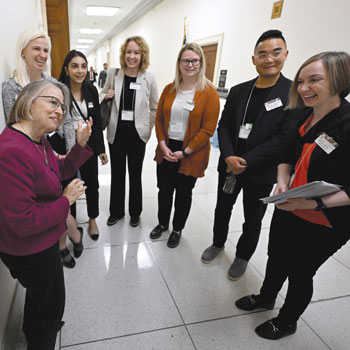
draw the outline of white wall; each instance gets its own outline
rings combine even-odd
[[[293,78],[297,69],[304,60],[316,53],[327,50],[339,50],[350,51],[350,43],[348,37],[350,6],[350,0],[344,0],[285,0],[281,18],[271,20],[272,7],[275,0],[218,0],[214,2],[210,0],[165,0],[154,9],[111,40],[111,47],[110,60],[111,66],[119,66],[119,48],[126,37],[133,35],[142,35],[150,45],[151,51],[151,65],[149,70],[156,73],[160,91],[167,82],[173,81],[176,57],[182,43],[183,31],[183,19],[187,15],[187,41],[194,41],[213,36],[223,33],[223,44],[219,69],[228,69],[227,87],[252,78],[256,75],[254,67],[251,63],[251,57],[256,40],[263,31],[270,29],[281,29],[287,41],[289,52],[289,57],[283,73],[289,78]]]
[[[0,83],[9,78],[10,74],[14,68],[15,62],[15,46],[18,35],[27,28],[35,27],[39,28],[41,20],[41,15],[40,11],[41,5],[40,1],[36,0],[13,0],[9,1],[2,1],[1,7],[0,38],[0,46],[2,49],[2,53],[0,56]],[[4,331],[12,301],[16,283],[12,278],[4,264],[0,260],[0,349],[1,349],[4,336]],[[3,112],[1,95],[0,98],[0,133],[5,126],[5,120]]]

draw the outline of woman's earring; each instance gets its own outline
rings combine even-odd
[[[21,58],[24,58],[24,56],[25,55],[21,54]]]

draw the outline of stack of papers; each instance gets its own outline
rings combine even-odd
[[[287,199],[294,198],[304,198],[308,199],[320,197],[334,193],[340,191],[343,187],[338,185],[328,183],[323,181],[314,181],[306,184],[281,193],[260,199],[265,204],[271,203],[276,204],[285,203]]]

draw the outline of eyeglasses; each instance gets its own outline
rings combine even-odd
[[[268,59],[270,56],[273,59],[278,59],[286,52],[282,50],[281,51],[277,51],[272,53],[261,53],[257,55],[255,55],[256,58],[261,61]]]
[[[182,65],[186,65],[187,66],[191,64],[194,66],[198,66],[202,61],[201,59],[191,59],[193,60],[185,59],[181,59],[180,62]]]
[[[51,111],[56,111],[60,106],[63,113],[64,114],[66,114],[67,109],[66,105],[61,103],[58,98],[57,98],[53,96],[37,96],[38,99],[40,97],[43,98],[51,99],[48,101],[50,105],[51,105],[53,110]]]

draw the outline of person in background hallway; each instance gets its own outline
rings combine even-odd
[[[100,109],[97,89],[87,80],[88,64],[85,56],[81,51],[72,50],[66,55],[60,75],[59,81],[68,86],[71,94],[71,101],[69,109],[67,113],[71,115],[74,123],[75,130],[77,130],[79,121],[83,123],[91,117],[93,121],[92,134],[88,142],[88,144],[95,154],[79,168],[81,177],[87,187],[86,192],[86,198],[89,221],[88,232],[89,236],[94,240],[99,239],[99,230],[96,223],[96,219],[99,214],[99,201],[98,162],[98,156],[102,165],[108,164],[108,158],[105,151],[103,136],[101,126]]]
[[[228,278],[232,280],[239,280],[246,271],[248,262],[253,254],[258,243],[262,221],[267,206],[261,202],[260,198],[269,196],[276,180],[277,161],[284,147],[294,121],[293,117],[283,110],[286,105],[291,82],[280,74],[288,55],[285,39],[279,30],[269,30],[261,35],[256,43],[252,60],[259,77],[232,87],[227,98],[218,129],[219,146],[221,151],[218,167],[218,187],[213,232],[213,244],[204,251],[201,257],[202,263],[211,263],[224,249],[224,245],[227,239],[232,209],[241,190],[243,191],[244,222],[236,250],[236,256],[228,271]],[[226,180],[236,182],[231,194],[224,190]]]
[[[92,66],[90,66],[89,75],[89,80],[91,84],[94,84],[96,81],[96,76],[99,74],[97,74]]]
[[[298,122],[290,139],[287,149],[278,166],[277,187],[273,193],[277,194],[313,181],[324,181],[342,186],[339,192],[313,199],[289,199],[286,203],[276,205],[270,228],[268,255],[265,277],[259,295],[249,295],[236,301],[236,306],[241,309],[250,311],[259,308],[270,309],[274,307],[276,297],[286,279],[288,279],[288,289],[284,303],[276,317],[258,326],[255,330],[258,335],[267,339],[279,339],[296,332],[298,319],[304,312],[311,300],[313,292],[313,277],[324,262],[346,243],[350,237],[349,223],[350,209],[350,164],[348,160],[350,156],[350,104],[344,99],[350,93],[350,55],[344,52],[323,52],[312,57],[305,61],[298,70],[291,88],[288,109],[298,109]]]
[[[183,46],[178,55],[176,63],[175,81],[165,87],[159,101],[156,117],[156,132],[158,143],[156,151],[158,198],[158,224],[150,234],[150,239],[158,239],[164,231],[168,229],[173,200],[173,194],[175,190],[175,209],[173,221],[173,230],[167,242],[168,248],[174,248],[178,246],[180,238],[191,208],[192,192],[198,177],[203,177],[209,161],[210,145],[210,138],[215,132],[220,107],[218,95],[214,86],[205,76],[205,58],[201,47],[195,43],[190,43]]]
[[[114,69],[109,70],[105,86],[100,95],[100,100],[105,102],[113,99],[112,103],[110,120],[107,129],[107,138],[110,151],[111,169],[110,215],[107,221],[108,226],[114,225],[125,216],[125,187],[126,163],[128,163],[129,183],[129,205],[130,225],[135,228],[139,225],[142,208],[142,169],[146,144],[150,137],[155,121],[155,116],[158,100],[158,93],[156,81],[154,75],[146,71],[150,62],[148,45],[142,37],[135,36],[126,39],[120,50],[120,60],[121,68],[118,72]]]
[[[2,87],[2,93],[4,110],[6,119],[18,96],[21,91],[29,82],[43,80],[55,81],[57,80],[48,75],[51,44],[50,39],[45,32],[35,29],[28,29],[19,36],[16,46],[16,67],[11,78],[3,82]],[[51,145],[58,154],[64,155],[75,145],[75,135],[73,122],[69,114],[64,120],[64,122],[59,124],[58,128],[51,133],[47,137]],[[68,228],[66,232],[74,242],[78,242],[80,237],[80,232],[76,227],[73,219],[70,214],[67,222]],[[62,252],[62,263],[67,267],[74,267],[75,263],[69,252],[65,247],[65,239],[63,236],[60,243]]]
[[[65,291],[63,270],[58,247],[58,239],[65,231],[69,207],[85,190],[84,182],[75,178],[62,192],[60,180],[74,175],[80,165],[86,161],[92,154],[85,146],[91,133],[92,120],[88,121],[85,129],[79,126],[77,134],[77,142],[65,159],[59,159],[54,153],[44,134],[54,131],[61,122],[64,117],[69,99],[69,92],[63,84],[45,79],[27,84],[20,93],[9,115],[9,123],[0,136],[0,258],[8,268],[12,276],[17,279],[26,290],[23,321],[23,330],[27,340],[29,350],[54,350],[57,333],[63,325],[62,319],[65,302]]]
[[[98,80],[98,86],[102,89],[104,86],[106,81],[107,75],[108,64],[106,63],[104,63],[103,66],[104,69],[101,71],[100,72]]]

